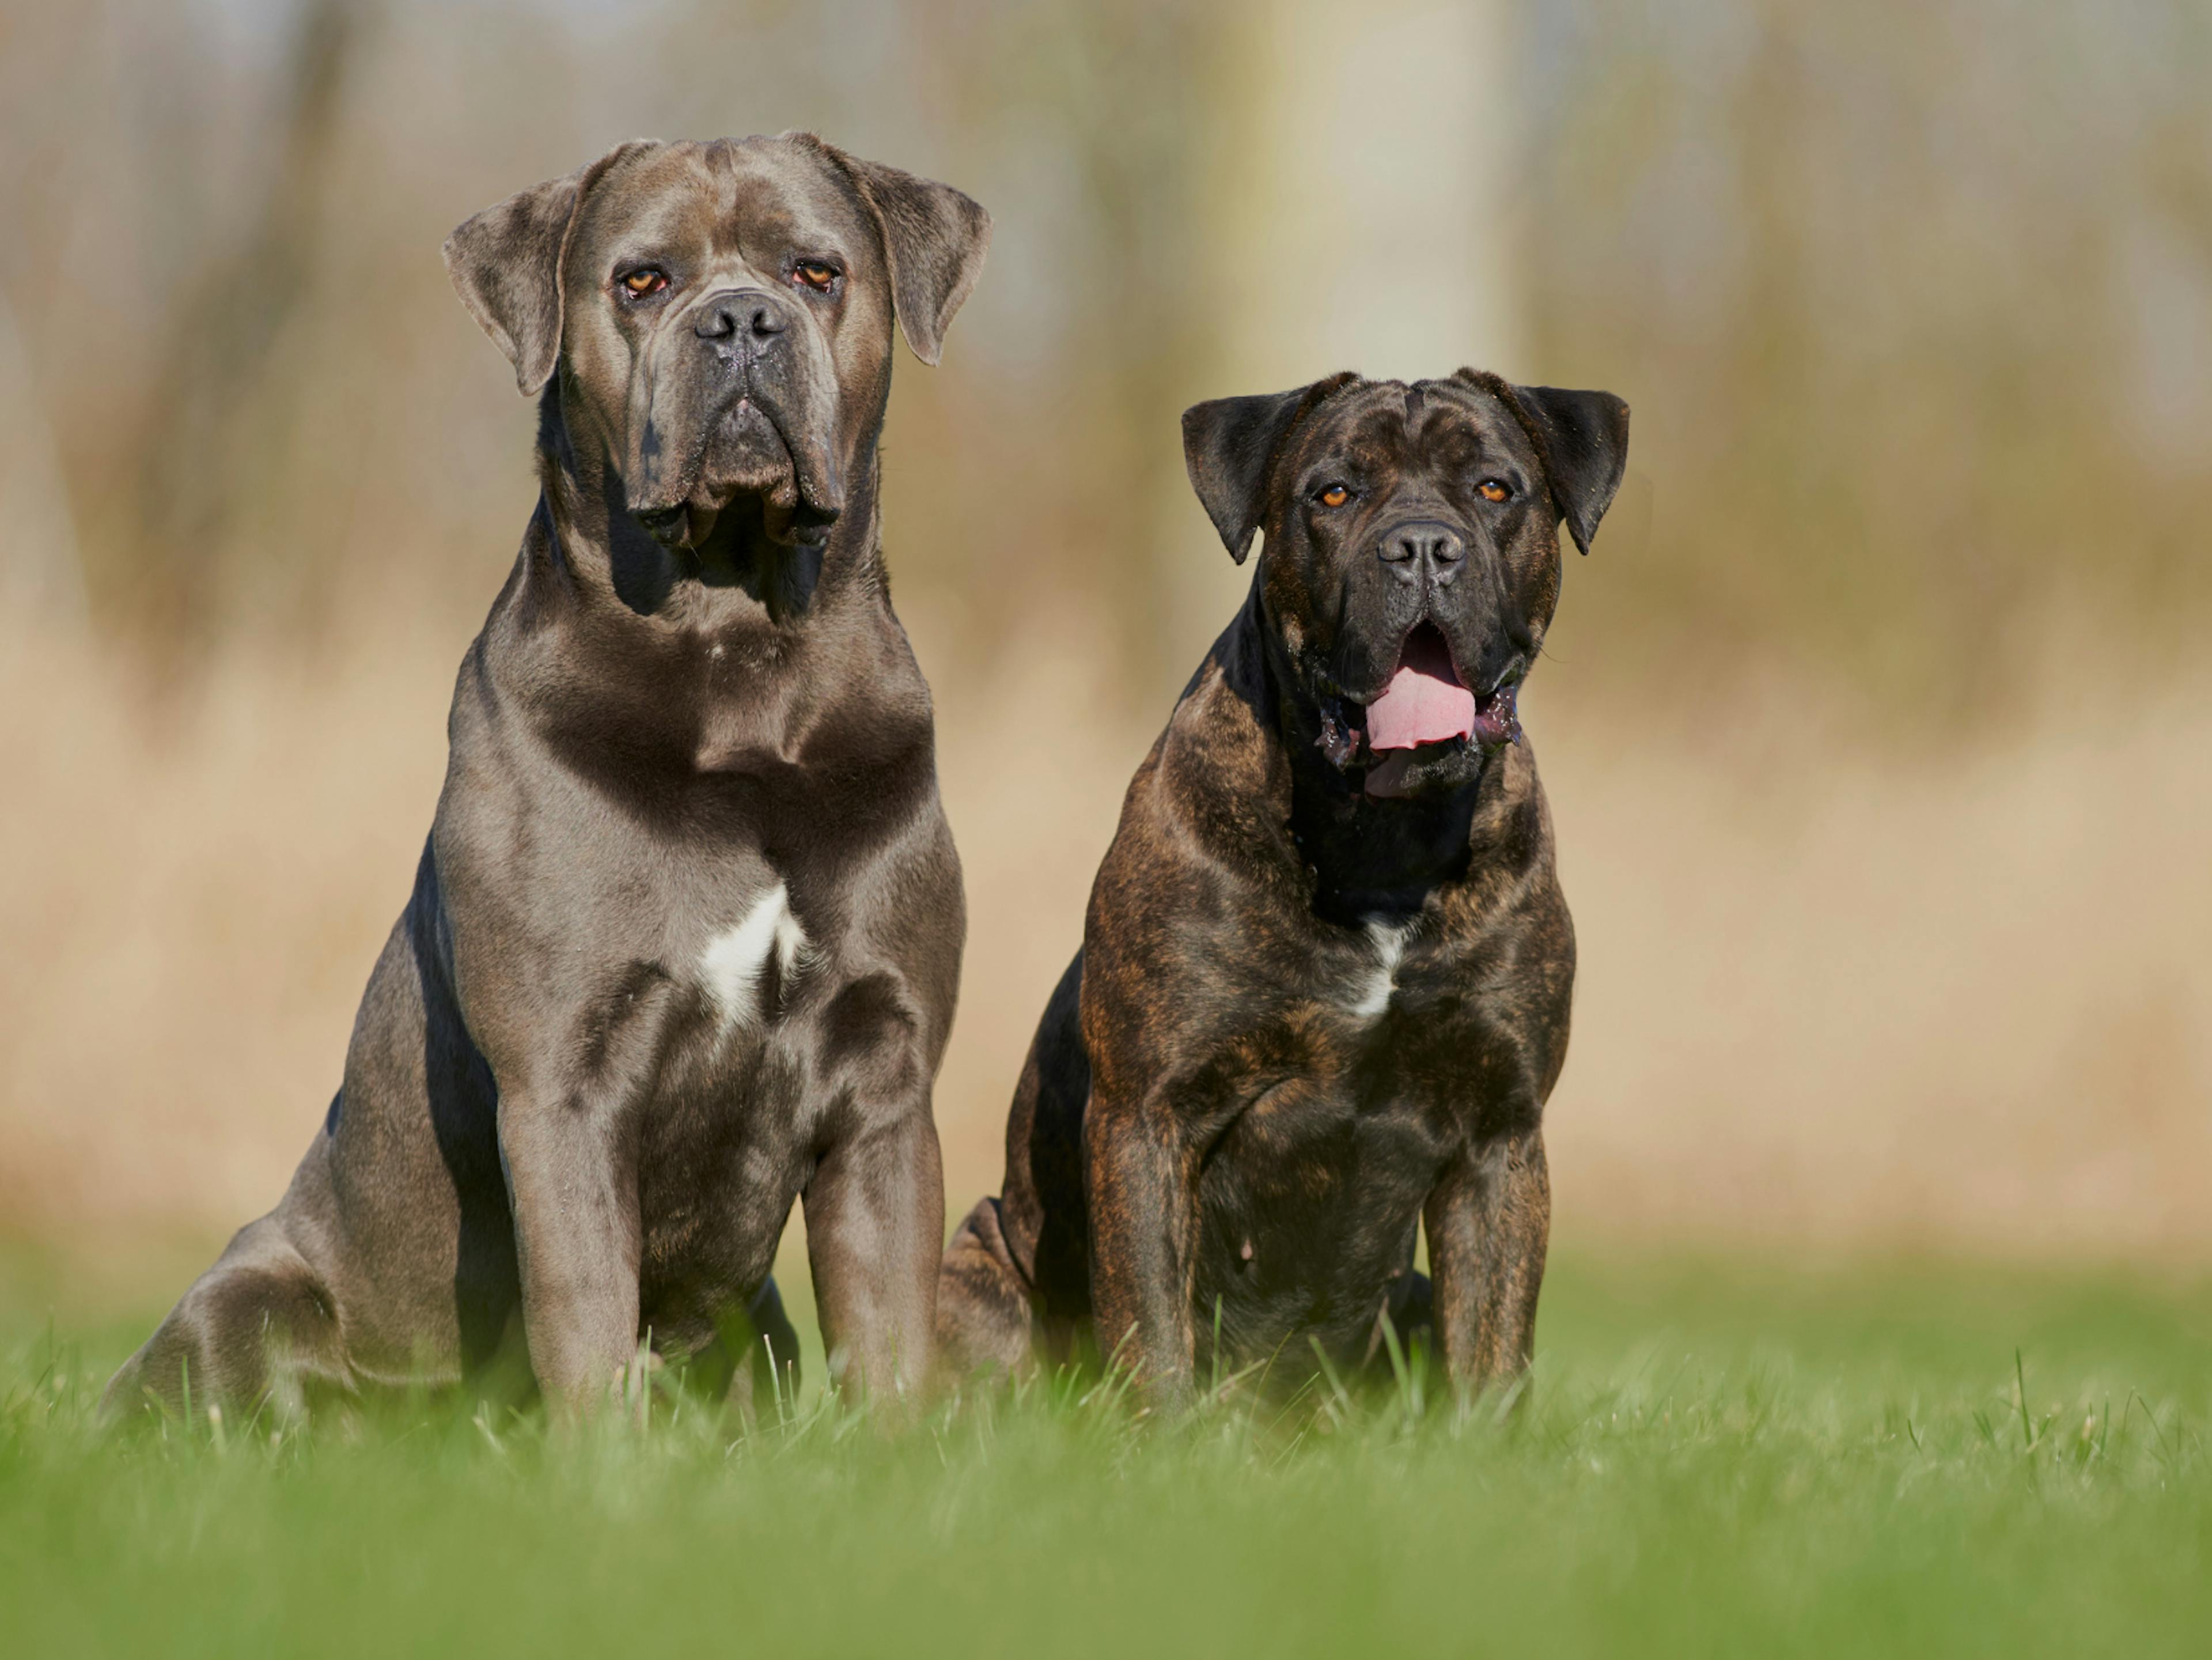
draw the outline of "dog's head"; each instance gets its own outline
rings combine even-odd
[[[1376,797],[1401,797],[1473,781],[1485,751],[1517,739],[1515,693],[1536,657],[1559,597],[1561,521],[1585,553],[1624,473],[1629,423],[1627,405],[1609,393],[1510,386],[1490,374],[1464,369],[1442,380],[1371,382],[1347,374],[1286,392],[1200,404],[1182,417],[1187,463],[1194,487],[1233,557],[1243,562],[1255,532],[1265,532],[1260,584],[1268,623],[1279,641],[1301,707],[1310,709],[1322,752]]]
[[[628,143],[575,173],[524,192],[461,224],[445,246],[447,266],[465,305],[512,362],[524,394],[536,395],[557,370],[571,441],[599,443],[621,484],[624,506],[665,544],[698,546],[733,502],[758,514],[760,532],[775,543],[820,543],[842,511],[856,450],[876,432],[887,394],[893,318],[923,362],[937,362],[945,330],[978,277],[991,232],[988,215],[959,191],[847,155],[807,133],[708,143]]]

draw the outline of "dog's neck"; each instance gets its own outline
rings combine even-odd
[[[557,375],[541,397],[538,450],[543,514],[551,530],[536,578],[594,599],[614,601],[636,616],[714,631],[784,627],[855,590],[883,592],[877,516],[878,483],[873,441],[861,443],[849,469],[845,509],[823,541],[814,544],[780,544],[766,536],[758,500],[741,497],[722,510],[704,542],[696,547],[665,547],[629,511],[623,485],[602,441],[574,430],[562,406]]]
[[[1502,787],[1500,767],[1486,763],[1475,781],[1451,790],[1405,800],[1377,800],[1366,796],[1358,781],[1331,763],[1322,751],[1319,708],[1265,613],[1263,586],[1256,576],[1245,608],[1231,633],[1225,667],[1233,684],[1241,680],[1263,724],[1281,744],[1290,785],[1286,818],[1292,846],[1311,873],[1314,910],[1323,921],[1358,927],[1373,919],[1409,916],[1420,909],[1432,891],[1465,877],[1471,861],[1474,820],[1485,798]]]

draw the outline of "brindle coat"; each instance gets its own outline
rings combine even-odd
[[[939,1349],[952,1367],[1018,1369],[1085,1340],[1129,1364],[1163,1405],[1187,1401],[1201,1369],[1266,1361],[1279,1375],[1372,1359],[1386,1309],[1401,1332],[1426,1326],[1450,1378],[1465,1389],[1510,1377],[1528,1359],[1550,1213],[1540,1115],[1565,1056],[1575,947],[1534,761],[1512,717],[1512,692],[1539,653],[1560,587],[1559,521],[1586,550],[1625,466],[1627,406],[1607,394],[1523,387],[1468,371],[1410,386],[1340,377],[1284,394],[1200,404],[1183,417],[1188,463],[1195,489],[1236,557],[1266,532],[1249,599],[1203,662],[1133,784],[1089,903],[1083,946],[1049,1000],[1012,1104],[1003,1195],[975,1207],[948,1249],[939,1291]],[[1475,740],[1418,750],[1393,795],[1370,795],[1361,725],[1414,628],[1434,626],[1483,712]],[[1433,1285],[1413,1271],[1418,1225],[1426,1220]]]
[[[281,1203],[242,1231],[109,1386],[110,1409],[192,1399],[296,1404],[308,1388],[465,1377],[494,1358],[519,1323],[536,1381],[559,1409],[588,1403],[649,1336],[659,1351],[697,1356],[751,1321],[781,1359],[793,1351],[769,1268],[795,1197],[801,1199],[832,1367],[881,1395],[915,1386],[927,1364],[944,1206],[930,1092],[953,1012],[964,924],[959,866],[938,796],[929,695],[889,599],[878,538],[877,445],[889,392],[893,318],[927,362],[982,264],[989,219],[960,192],[790,135],[708,143],[633,143],[487,210],[456,230],[446,253],[459,295],[539,403],[540,497],[511,575],[461,667],[449,725],[450,768],[412,893],[366,988],[337,1096]]]

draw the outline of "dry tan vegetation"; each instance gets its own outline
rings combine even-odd
[[[1574,1051],[1550,1117],[1563,1243],[1744,1240],[2169,1261],[2212,1257],[2212,863],[2203,855],[2212,807],[2212,688],[2201,684],[2095,706],[2057,702],[1996,740],[1901,756],[1855,737],[1801,687],[1774,680],[1698,717],[1584,685],[1556,664],[1532,688],[1530,727],[1544,759],[1583,949]],[[404,893],[443,769],[443,713],[459,639],[380,628],[318,662],[235,653],[185,706],[149,706],[112,656],[89,645],[17,641],[4,660],[0,775],[27,784],[0,857],[0,1201],[15,1229],[76,1242],[205,1232],[257,1213],[278,1194],[333,1087],[360,985]],[[1115,717],[1114,671],[1079,611],[1042,615],[1015,651],[978,670],[947,663],[926,595],[912,608],[923,662],[937,670],[945,789],[967,867],[973,921],[961,1014],[938,1099],[954,1207],[995,1185],[1006,1098],[1042,997],[1077,939],[1083,899],[1152,721]]]

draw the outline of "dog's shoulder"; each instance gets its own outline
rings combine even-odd
[[[1242,648],[1232,628],[1203,661],[1128,787],[1116,834],[1099,873],[1092,908],[1094,921],[1109,921],[1115,910],[1153,900],[1183,906],[1212,897],[1228,907],[1250,904],[1254,889],[1267,890],[1297,866],[1288,830],[1291,774],[1261,688],[1237,659]]]
[[[1553,821],[1533,751],[1525,738],[1500,751],[1480,796],[1468,830],[1468,864],[1463,875],[1436,895],[1439,938],[1474,945],[1506,935],[1516,940],[1516,957],[1525,962],[1559,962],[1571,975],[1574,948],[1571,922],[1558,877]]]

